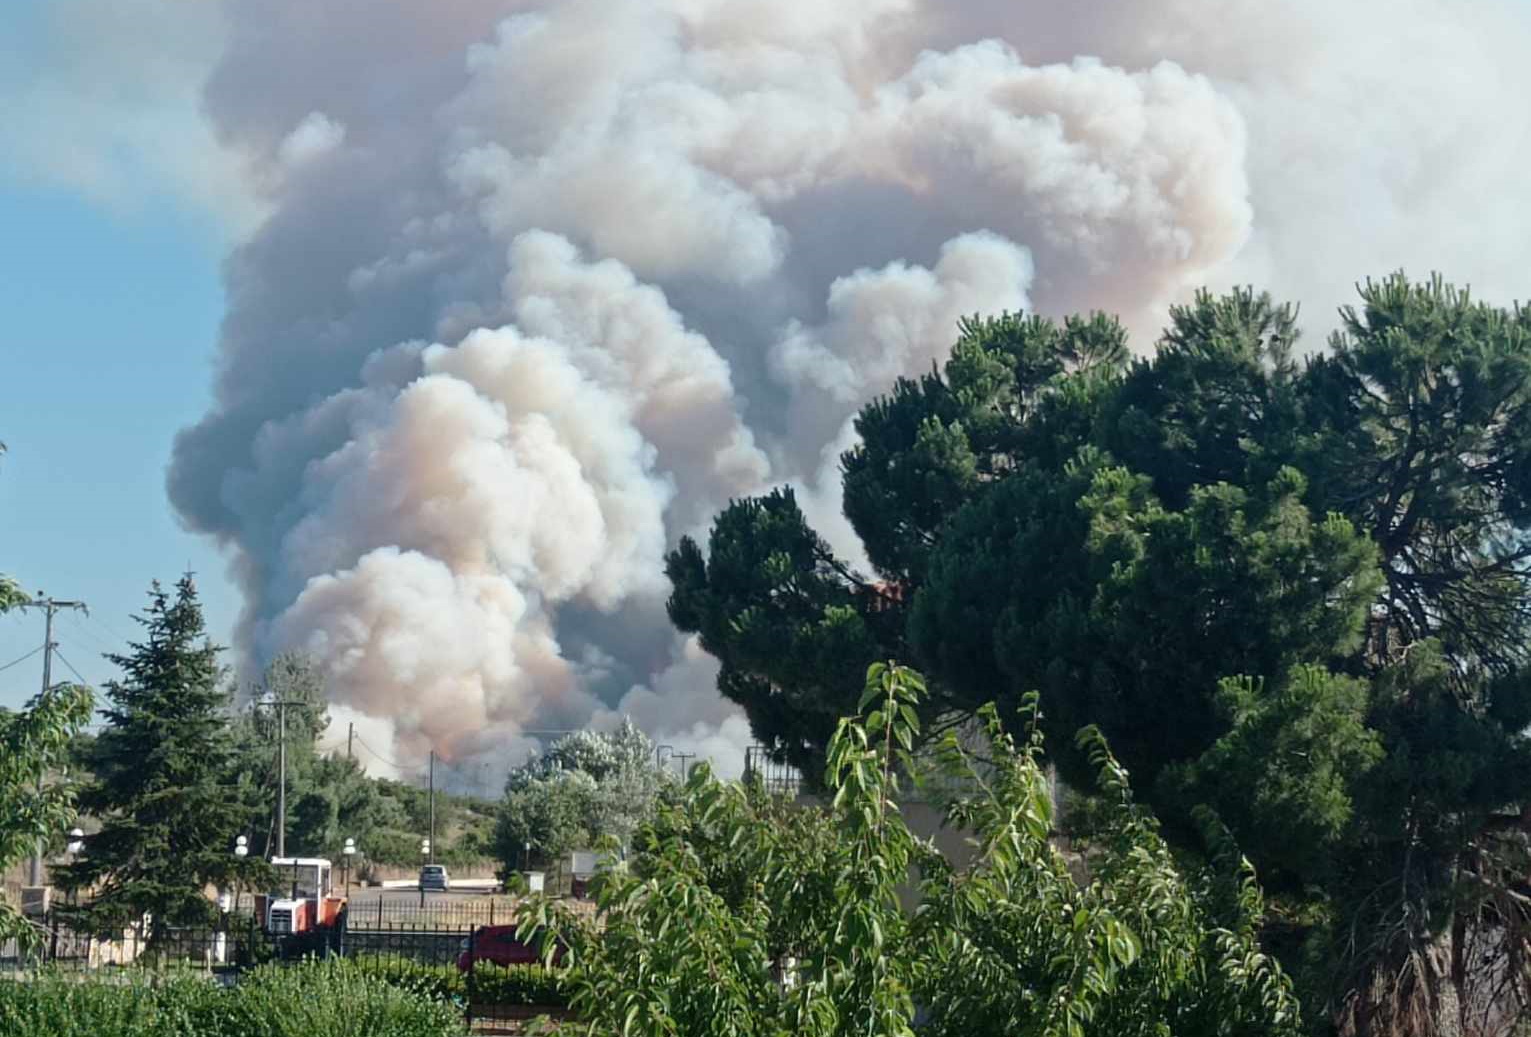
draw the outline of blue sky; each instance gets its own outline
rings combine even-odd
[[[164,493],[164,472],[175,430],[201,416],[209,399],[214,343],[223,303],[218,271],[223,245],[218,229],[168,200],[149,200],[126,211],[92,204],[77,193],[0,174],[0,312],[4,317],[4,376],[0,378],[0,438],[10,449],[0,463],[0,570],[13,575],[30,591],[89,602],[91,619],[68,615],[57,624],[60,651],[89,681],[99,684],[116,672],[101,656],[138,632],[130,617],[142,606],[150,579],[172,580],[189,564],[197,573],[214,637],[226,642],[239,604],[214,544],[180,529]],[[39,646],[43,638],[42,616],[30,611],[0,616],[0,667]],[[16,706],[38,690],[40,655],[0,672],[0,706]]]

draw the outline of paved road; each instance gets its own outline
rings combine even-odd
[[[399,889],[360,888],[353,885],[350,891],[350,903],[355,907],[371,906],[375,909],[378,902],[382,901],[385,907],[395,905],[420,905],[420,892],[418,887]],[[435,904],[470,904],[484,902],[494,894],[493,890],[462,889],[444,893],[439,891],[425,891],[425,902],[427,906]]]

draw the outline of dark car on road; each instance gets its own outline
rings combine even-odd
[[[541,959],[535,942],[524,942],[517,937],[517,925],[488,925],[477,927],[470,938],[463,941],[457,963],[460,971],[467,972],[478,962],[487,962],[503,966],[537,964]],[[554,963],[563,961],[566,949],[560,942],[554,953]]]

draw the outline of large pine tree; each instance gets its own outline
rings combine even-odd
[[[1199,815],[1210,808],[1230,827],[1279,905],[1269,934],[1305,978],[1311,1007],[1349,1032],[1392,1037],[1477,1031],[1472,1014],[1492,1002],[1531,1014],[1531,1007],[1531,413],[1531,308],[1486,306],[1437,278],[1417,284],[1400,275],[1365,284],[1323,353],[1300,358],[1296,309],[1247,288],[1177,306],[1153,355],[1130,361],[1121,327],[1100,317],[1055,321],[1010,315],[965,322],[947,365],[864,407],[855,425],[861,441],[842,457],[845,514],[861,538],[873,573],[860,575],[830,551],[786,492],[733,502],[714,522],[707,550],[688,538],[669,557],[672,620],[721,660],[720,691],[745,707],[756,736],[776,755],[816,775],[845,706],[841,670],[886,658],[913,659],[929,674],[932,722],[993,700],[1015,712],[1035,689],[1060,775],[1085,787],[1093,771],[1088,753],[1070,747],[1079,728],[1098,727],[1183,851],[1202,850]]]
[[[147,613],[137,618],[147,636],[126,655],[108,657],[125,673],[122,680],[108,685],[107,727],[101,732],[93,756],[94,779],[80,796],[80,808],[99,819],[102,830],[88,837],[82,856],[68,871],[67,885],[95,890],[86,917],[100,926],[135,924],[147,913],[156,936],[168,926],[206,923],[216,910],[205,892],[209,885],[224,886],[238,876],[239,864],[230,849],[250,813],[240,782],[236,781],[229,701],[218,659],[221,649],[208,639],[193,579],[189,573],[178,582],[173,595],[154,582]]]

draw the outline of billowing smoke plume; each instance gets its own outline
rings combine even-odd
[[[1526,269],[1531,212],[1517,205],[1528,144],[1518,106],[1531,91],[1525,10],[1508,0],[1360,0],[1019,3],[1004,0],[347,0],[250,0],[218,8],[214,56],[196,70],[221,163],[242,168],[244,237],[227,264],[228,303],[214,410],[177,440],[169,490],[185,521],[229,545],[247,597],[241,646],[255,657],[298,648],[324,663],[335,699],[352,715],[388,719],[402,758],[431,747],[456,760],[524,745],[527,733],[634,717],[662,740],[710,751],[748,739],[744,723],[714,692],[715,665],[664,622],[663,551],[734,496],[790,481],[839,546],[857,552],[838,512],[835,460],[855,410],[899,375],[923,371],[949,347],[957,316],[977,311],[1111,309],[1145,334],[1194,286],[1250,279],[1308,301],[1318,323],[1357,276],[1432,265],[1506,296]],[[170,0],[133,0],[141,25],[177,18]],[[172,183],[195,183],[190,166],[166,158]]]

